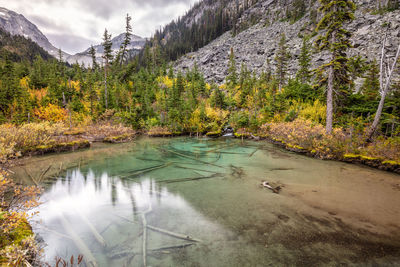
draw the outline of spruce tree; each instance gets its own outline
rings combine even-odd
[[[111,38],[111,34],[108,34],[108,33],[107,29],[105,29],[103,37],[103,43],[102,43],[104,51],[103,53],[104,65],[104,74],[105,74],[104,78],[105,90],[105,108],[108,109],[108,99],[107,80],[107,74],[109,66],[113,58],[112,51],[112,45]]]
[[[126,16],[126,27],[124,40],[120,48],[120,65],[122,65],[125,60],[125,63],[128,58],[127,52],[128,53],[127,49],[131,41],[132,35],[132,29],[131,22],[132,18],[131,18],[128,13]]]
[[[234,52],[232,47],[231,49],[229,58],[228,69],[228,76],[226,77],[227,83],[230,89],[233,89],[237,84],[237,73],[235,57]]]
[[[297,73],[296,78],[303,83],[307,83],[310,82],[311,74],[310,68],[311,66],[311,54],[310,49],[311,49],[308,37],[304,37],[300,55],[299,60],[299,67],[300,67]]]
[[[328,78],[327,85],[327,107],[326,132],[331,135],[333,128],[333,95],[334,91],[339,91],[340,87],[348,82],[348,68],[347,63],[348,59],[346,53],[349,47],[351,47],[350,40],[351,33],[344,28],[344,24],[353,20],[356,7],[353,1],[349,0],[319,0],[321,4],[319,11],[324,15],[319,22],[316,29],[320,34],[316,42],[316,43],[320,50],[325,50],[329,51],[331,57],[329,62],[323,66],[321,70],[326,70]]]
[[[89,51],[89,55],[90,54],[92,61],[92,70],[96,70],[98,66],[97,64],[96,57],[96,51],[94,47],[93,46],[92,44]]]
[[[283,86],[286,81],[287,69],[289,58],[289,53],[287,50],[286,41],[286,37],[284,33],[283,33],[279,42],[277,52],[275,56],[276,66],[276,75],[278,80],[279,86],[279,92],[281,92]]]

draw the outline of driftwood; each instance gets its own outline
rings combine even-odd
[[[85,223],[88,227],[99,244],[104,247],[106,246],[106,243],[104,239],[101,235],[96,229],[94,226],[84,214],[77,209],[76,211],[77,213]]]
[[[25,169],[27,168],[22,167],[24,171],[27,175],[34,183],[36,186],[39,186],[38,182],[34,179],[32,175]]]
[[[148,227],[146,218],[146,214],[152,212],[152,206],[150,201],[148,210],[141,214],[142,223],[143,227],[143,232],[142,247],[142,251],[143,263],[144,267],[147,267],[147,229]]]
[[[273,187],[268,183],[270,182],[264,181],[263,180],[261,186],[268,189],[277,194],[279,194],[280,190],[282,189],[281,186]]]
[[[161,183],[173,183],[182,182],[193,181],[205,179],[209,179],[221,176],[223,175],[220,173],[214,173],[213,175],[207,176],[189,177],[189,178],[171,179],[170,180],[158,181]]]
[[[83,241],[73,229],[71,225],[68,221],[60,211],[58,211],[59,218],[64,228],[67,233],[71,238],[77,247],[82,253],[86,262],[87,262],[89,266],[97,267],[98,265],[93,255],[90,250]]]
[[[48,171],[51,169],[52,165],[49,165],[47,169],[40,175],[37,182],[40,184],[40,183]]]
[[[216,167],[223,168],[225,168],[221,166],[216,164],[205,161],[185,155],[181,153],[166,149],[159,148],[159,150],[166,152],[167,152],[177,155],[181,157],[187,158],[192,160],[195,161],[208,165],[214,166]]]
[[[165,162],[164,160],[160,159],[153,159],[142,157],[134,157],[139,160],[149,162],[147,161],[160,162]]]
[[[186,243],[184,244],[177,245],[171,246],[162,247],[150,249],[148,250],[152,251],[160,251],[174,249],[178,249],[188,247],[193,245],[196,243]]]
[[[175,165],[176,168],[178,168],[190,170],[205,172],[212,173],[216,173],[213,171],[206,170],[204,169],[200,169],[189,167],[182,166],[178,165]]]
[[[140,170],[137,171],[131,174],[123,176],[118,176],[121,178],[132,178],[149,172],[163,168],[167,167],[171,165],[171,163],[167,163],[165,164],[164,164],[147,168]]]
[[[256,148],[253,152],[249,154],[249,157],[251,157],[260,149]]]
[[[233,144],[228,144],[215,149],[210,150],[206,151],[202,151],[204,152],[209,153],[217,152],[221,150],[235,145],[236,144],[231,143]]]
[[[180,239],[181,239],[194,242],[202,242],[201,240],[193,238],[187,235],[177,233],[163,229],[154,226],[148,225],[147,224],[147,228],[154,231],[170,236]]]
[[[277,167],[279,168],[271,168],[268,170],[273,171],[284,171],[293,170],[293,168],[281,168]]]

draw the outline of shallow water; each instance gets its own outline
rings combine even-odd
[[[16,177],[27,177],[26,172],[35,177],[39,177],[47,167],[52,166],[46,174],[53,177],[45,180],[46,189],[41,198],[42,204],[32,222],[36,234],[44,241],[44,261],[53,263],[56,256],[68,259],[72,256],[84,255],[84,261],[102,266],[199,266],[269,266],[374,265],[395,266],[400,264],[400,176],[364,167],[331,161],[320,161],[285,151],[264,142],[245,142],[235,139],[195,139],[187,138],[165,139],[152,139],[142,138],[133,143],[117,145],[98,145],[91,149],[79,152],[33,158],[24,161],[25,167],[15,169]],[[263,179],[282,188],[281,194],[276,194],[259,186]]]

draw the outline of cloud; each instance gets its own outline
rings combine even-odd
[[[0,6],[7,8],[21,14],[38,26],[38,27],[56,47],[60,47],[67,52],[72,53],[81,52],[91,45],[100,43],[104,29],[107,28],[112,35],[115,36],[123,32],[125,28],[125,17],[128,12],[132,17],[134,34],[144,37],[150,37],[154,31],[172,20],[184,14],[197,0],[96,0],[11,0],[0,0]]]
[[[53,44],[54,43],[61,44],[57,48],[61,47],[63,51],[83,51],[87,49],[90,45],[92,41],[92,40],[81,37],[76,35],[68,34],[48,34],[47,36],[49,40],[54,40]]]

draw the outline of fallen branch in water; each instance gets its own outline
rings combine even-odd
[[[132,178],[143,174],[146,173],[163,168],[170,166],[173,163],[168,163],[164,164],[152,167],[147,168],[140,170],[137,171],[131,174],[124,176],[119,176],[119,178]]]
[[[249,154],[249,157],[252,157],[258,150],[258,148],[256,148],[253,152]]]
[[[98,241],[101,246],[105,247],[106,245],[105,239],[104,239],[94,226],[89,220],[82,212],[77,209],[76,210],[76,211],[88,227],[97,241]]]
[[[173,249],[178,249],[183,248],[194,245],[196,243],[185,243],[185,244],[170,246],[156,248],[150,249],[148,250],[155,251],[159,251]]]
[[[191,177],[187,178],[173,179],[169,180],[159,181],[161,183],[171,183],[182,182],[193,181],[205,179],[209,179],[217,177],[223,175],[220,173],[215,173],[215,174],[208,176]]]
[[[146,214],[152,212],[152,206],[150,201],[148,210],[141,214],[142,223],[143,227],[143,234],[142,251],[143,263],[144,267],[147,267],[147,229],[148,227],[146,218]]]
[[[163,229],[149,225],[147,225],[147,228],[154,231],[165,234],[166,235],[181,239],[194,242],[202,242],[201,240],[193,238],[187,235],[177,233]]]
[[[206,151],[202,151],[202,152],[211,153],[219,151],[226,148],[231,147],[235,145],[236,144],[232,143],[230,144],[224,145],[218,148]]]
[[[205,169],[200,169],[189,167],[187,167],[179,165],[175,165],[176,168],[186,169],[191,170],[205,172],[211,173],[215,173],[214,171],[204,170]]]
[[[49,165],[47,169],[39,176],[38,181],[37,179],[38,184],[40,184],[42,180],[48,171],[51,169],[52,165]]]
[[[27,168],[22,167],[22,168],[29,178],[33,181],[36,186],[39,186],[38,182],[32,177],[34,176],[30,176],[32,175],[25,169]]]
[[[93,255],[90,250],[83,241],[73,229],[71,225],[60,211],[58,211],[59,207],[57,207],[57,212],[59,216],[59,218],[65,230],[71,237],[71,238],[77,247],[82,253],[84,256],[85,261],[87,262],[89,266],[97,267],[98,265]]]
[[[261,186],[270,190],[277,194],[279,194],[280,190],[282,189],[281,186],[273,187],[268,183],[270,182],[264,181],[263,180]]]
[[[216,164],[205,161],[195,158],[182,154],[181,153],[166,149],[160,148],[158,149],[165,152],[167,152],[177,155],[181,157],[187,158],[192,160],[195,161],[208,165],[215,166],[221,168],[225,168],[219,165],[216,165]]]

